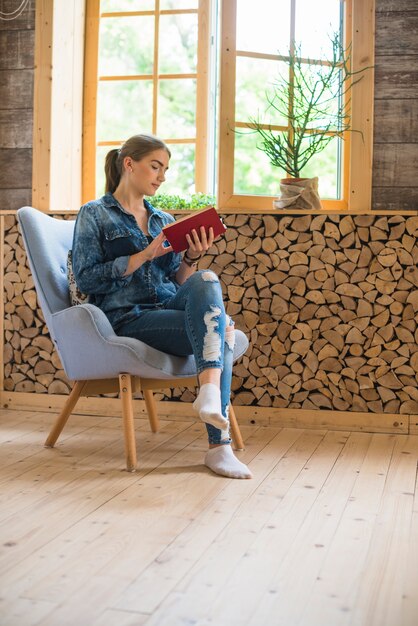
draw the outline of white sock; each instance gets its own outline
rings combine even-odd
[[[220,445],[207,451],[205,458],[205,465],[217,474],[232,478],[252,478],[252,474],[248,467],[236,458],[230,445]]]
[[[203,422],[208,423],[219,429],[223,430],[228,427],[228,421],[222,414],[220,389],[214,383],[206,383],[201,386],[197,397],[193,404],[193,408],[199,413],[200,418]]]

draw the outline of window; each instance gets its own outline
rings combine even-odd
[[[209,2],[205,0],[95,0],[88,2],[86,73],[85,154],[84,158],[86,175],[83,187],[85,199],[101,194],[104,186],[103,164],[105,155],[112,146],[119,146],[123,140],[137,132],[151,132],[163,138],[168,145],[175,144],[168,179],[165,185],[165,193],[181,193],[206,190],[208,175],[207,145],[208,109],[208,52],[209,48],[208,13]]]
[[[282,55],[295,42],[301,42],[301,54],[314,63],[329,53],[329,35],[341,30],[345,48],[351,40],[353,70],[372,65],[374,0],[324,0],[319,3],[308,0],[259,0],[255,6],[252,0],[193,0],[87,0],[83,170],[84,174],[83,195],[85,200],[100,194],[103,187],[103,161],[108,149],[138,131],[151,131],[175,146],[165,193],[213,192],[211,168],[219,172],[216,183],[219,209],[269,211],[284,173],[273,167],[264,153],[257,148],[257,137],[248,126],[250,119],[266,112],[266,93],[283,65]],[[348,133],[345,141],[335,138],[322,154],[316,155],[300,175],[319,175],[324,208],[342,210],[349,208],[370,210],[371,180],[371,139],[373,76],[370,70],[352,92],[352,128],[359,132]],[[287,119],[271,119],[269,123],[288,133]],[[219,67],[220,87],[215,95],[217,69]],[[215,119],[218,102],[219,120]]]
[[[316,3],[304,0],[272,3],[268,0],[260,0],[256,14],[251,0],[237,0],[235,17],[228,16],[224,21],[229,51],[235,34],[235,88],[234,131],[233,184],[234,195],[273,195],[277,189],[278,179],[286,176],[286,172],[271,165],[267,155],[259,149],[261,137],[248,129],[248,121],[261,116],[266,130],[270,127],[275,135],[283,134],[285,139],[290,142],[293,129],[288,120],[291,109],[295,106],[293,93],[295,69],[290,67],[288,51],[292,50],[303,59],[300,66],[305,78],[312,67],[314,71],[322,71],[321,66],[313,64],[332,57],[331,34],[336,33],[342,39],[342,27],[344,22],[341,3],[331,0],[323,0],[320,12]],[[323,197],[337,199],[341,197],[343,141],[339,139],[330,142],[326,151],[316,155],[302,171],[294,176],[314,176],[321,172],[321,190]],[[267,98],[272,101],[275,84],[284,93],[279,103],[276,98],[275,104],[280,110],[269,107]],[[301,102],[300,107],[306,108],[306,104]],[[269,21],[264,18],[268,13]],[[303,86],[306,91],[306,80]]]
[[[329,36],[340,30],[344,48],[352,43],[352,67],[353,71],[372,65],[372,38],[367,35],[372,31],[374,8],[371,4],[352,0],[323,0],[319,3],[311,0],[288,0],[284,2],[258,0],[256,12],[252,0],[232,0],[222,5],[221,78],[218,194],[220,207],[263,211],[271,207],[274,196],[278,194],[279,180],[285,174],[271,165],[267,156],[256,147],[261,143],[257,135],[248,131],[248,119],[255,118],[259,112],[266,114],[266,92],[276,79],[288,71],[281,50],[289,50],[296,41],[301,44],[301,54],[307,65],[329,57]],[[349,208],[368,210],[371,204],[371,171],[372,71],[366,72],[351,93],[351,127],[358,132],[347,133],[344,141],[337,138],[330,142],[325,151],[315,156],[300,174],[304,176],[320,175],[320,192],[324,208],[342,210]],[[290,133],[290,129],[287,118],[266,120],[278,132]]]

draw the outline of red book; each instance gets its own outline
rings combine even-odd
[[[215,238],[222,234],[226,231],[226,227],[223,223],[216,210],[212,205],[181,218],[166,226],[162,229],[168,241],[175,252],[181,252],[185,250],[189,247],[188,243],[186,239],[186,234],[190,234],[194,228],[200,236],[200,228],[204,226],[208,237],[209,227],[213,228]]]

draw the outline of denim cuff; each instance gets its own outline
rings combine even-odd
[[[205,425],[207,430],[209,444],[213,444],[218,445],[220,444],[225,445],[231,444],[232,440],[229,433],[229,424],[225,430],[221,430],[210,424],[206,423]]]
[[[124,256],[116,258],[113,262],[111,273],[111,279],[122,279],[125,281],[130,282],[131,278],[132,278],[132,274],[128,276],[124,276],[127,269],[129,260],[129,256]]]
[[[208,438],[208,443],[211,445],[231,445],[232,441],[233,440],[229,437],[228,439],[224,440],[219,440],[219,438],[213,435],[209,435]]]

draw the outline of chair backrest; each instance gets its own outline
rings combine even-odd
[[[47,325],[51,331],[50,319],[52,314],[70,306],[69,290],[67,278],[67,260],[68,250],[71,248],[75,221],[53,218],[32,207],[23,207],[17,211],[17,215],[39,302],[43,312]]]

